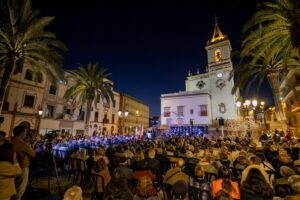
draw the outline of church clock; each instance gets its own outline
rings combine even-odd
[[[219,72],[215,75],[219,78],[222,78],[223,77],[223,73],[221,72]]]

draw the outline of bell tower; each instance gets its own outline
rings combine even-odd
[[[231,44],[227,36],[223,34],[216,19],[213,35],[211,39],[207,43],[206,49],[208,58],[208,72],[210,81],[212,106],[212,119],[220,118],[221,117],[225,119],[232,119],[237,117],[237,111],[235,103],[236,101],[236,95],[231,94],[231,91],[234,85],[234,79],[229,80],[230,74],[233,69],[231,58],[231,50],[232,52]]]

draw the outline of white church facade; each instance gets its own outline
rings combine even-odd
[[[231,45],[229,39],[224,35],[222,33],[217,23],[216,23],[212,39],[208,41],[206,47],[208,62],[206,73],[200,74],[198,70],[196,74],[189,73],[185,83],[185,91],[176,93],[162,94],[161,97],[161,124],[170,126],[175,125],[209,125],[215,120],[220,118],[227,119],[237,119],[237,113],[236,102],[238,95],[230,93],[235,83],[234,82],[233,78],[229,80],[230,74],[233,69],[231,57]]]

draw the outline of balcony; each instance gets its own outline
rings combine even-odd
[[[164,112],[164,117],[170,117],[171,116],[171,112]]]
[[[105,124],[109,123],[109,119],[107,118],[103,118],[103,119],[102,123]]]
[[[300,110],[300,102],[296,102],[292,104],[291,107],[291,112],[299,112]]]

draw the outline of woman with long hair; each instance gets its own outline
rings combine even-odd
[[[243,171],[243,175],[241,181],[241,196],[243,200],[249,200],[254,198],[257,199],[263,199],[265,200],[272,199],[275,193],[269,181],[267,173],[260,166],[254,165],[252,165],[248,167]]]

